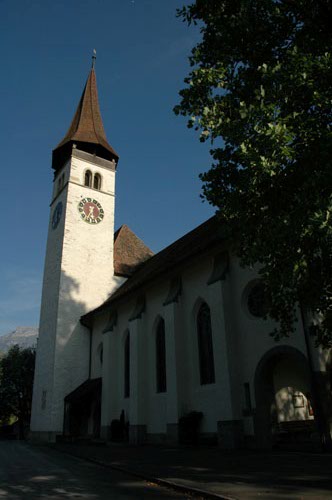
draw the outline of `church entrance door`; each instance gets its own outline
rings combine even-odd
[[[299,350],[288,346],[279,346],[272,349],[265,354],[257,366],[255,376],[255,392],[256,406],[255,421],[255,436],[258,447],[263,448],[304,449],[311,449],[312,445],[311,436],[316,430],[314,415],[311,398],[311,379],[307,359]]]

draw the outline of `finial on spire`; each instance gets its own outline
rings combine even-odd
[[[94,68],[96,59],[96,49],[93,49],[92,62],[92,68]]]

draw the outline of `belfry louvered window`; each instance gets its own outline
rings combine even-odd
[[[87,170],[85,173],[84,181],[84,185],[88,187],[91,187],[92,183],[92,174],[90,170]]]
[[[99,174],[95,174],[94,176],[93,187],[95,189],[100,190],[101,188],[101,176]]]

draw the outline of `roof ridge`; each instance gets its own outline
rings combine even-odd
[[[93,100],[91,99],[90,103],[92,119],[92,123],[95,135],[96,135],[100,142],[100,139],[104,140],[104,138],[99,136],[99,132],[96,131],[96,126],[95,119],[97,118],[98,120],[98,116],[96,117],[96,111],[93,106]],[[96,83],[96,75],[93,67],[92,66],[89,76],[93,76],[95,80],[95,85]],[[105,138],[107,143],[107,138],[105,132],[103,124],[102,119],[100,124],[104,133]],[[92,97],[92,78],[89,78],[90,86],[90,93]],[[97,86],[96,85],[97,102],[97,106],[99,109],[99,103],[97,90]],[[101,114],[100,117],[101,119]]]
[[[82,316],[81,320],[84,322],[96,312],[101,310],[105,307],[118,301],[128,294],[135,292],[141,287],[154,280],[164,273],[172,271],[185,260],[186,261],[201,252],[206,252],[208,248],[226,241],[226,236],[222,230],[223,227],[219,220],[217,215],[214,215],[157,253],[153,255],[147,260],[139,265],[128,279],[113,292],[105,302],[95,309]]]
[[[125,224],[123,224],[117,228],[115,232],[114,230],[114,241],[115,241],[118,235],[125,226],[126,228],[130,229],[128,225],[124,223]],[[133,232],[132,229],[131,231]]]

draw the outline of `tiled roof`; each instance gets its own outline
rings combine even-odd
[[[114,273],[119,276],[123,276],[127,277],[133,274],[137,267],[151,257],[153,253],[130,229],[127,225],[124,224],[118,229],[114,235]]]
[[[97,146],[96,154],[106,159],[118,161],[118,155],[110,145],[107,140],[102,121],[99,105],[95,71],[92,67],[90,72],[77,109],[71,124],[65,136],[53,151],[53,160],[52,165],[54,169],[59,168],[63,156],[73,144],[77,144],[78,148],[85,150],[88,146],[88,152],[91,152],[91,146]]]
[[[128,280],[124,283],[100,306],[82,317],[83,322],[92,317],[94,313],[119,302],[133,292],[137,291],[145,284],[161,276],[172,272],[177,266],[182,264],[198,254],[202,253],[225,239],[224,232],[220,220],[214,216],[167,247],[152,257],[140,266],[138,268]]]

